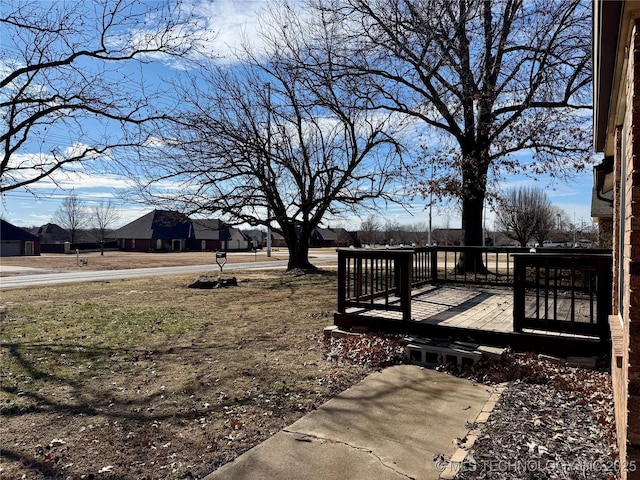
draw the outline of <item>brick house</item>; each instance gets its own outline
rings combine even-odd
[[[604,153],[605,159],[601,168],[596,170],[596,188],[605,194],[608,189],[613,192],[612,244],[613,248],[613,309],[610,321],[612,340],[612,369],[618,441],[622,465],[629,465],[628,471],[621,472],[624,480],[640,480],[640,2],[632,1],[594,0],[593,4],[594,137],[594,150]]]
[[[51,223],[46,224],[31,230],[31,233],[39,238],[42,244],[61,244],[70,240],[69,232],[58,225]]]
[[[219,250],[228,251],[245,251],[251,249],[251,239],[249,238],[237,228],[231,227],[216,219],[195,219],[191,221],[192,227],[191,237],[187,242],[187,250],[215,251]]]
[[[218,220],[212,219],[191,219],[185,215],[175,211],[159,210],[154,210],[122,227],[113,232],[112,237],[116,239],[119,249],[126,251],[149,252],[215,251],[222,250],[227,251],[232,250],[245,251],[250,249],[250,241],[237,229],[226,225]]]
[[[323,228],[317,227],[313,232],[310,241],[310,247],[347,247],[354,244],[355,240],[353,235],[343,228]]]
[[[141,252],[182,251],[186,250],[186,243],[190,236],[191,230],[191,223],[187,216],[173,211],[155,210],[114,231],[112,235],[117,241],[120,250]]]
[[[15,256],[40,256],[40,242],[39,238],[29,232],[10,223],[0,218],[0,257]]]

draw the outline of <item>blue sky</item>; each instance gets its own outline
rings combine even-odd
[[[105,173],[85,170],[81,167],[72,172],[56,174],[54,179],[44,180],[30,186],[31,194],[23,189],[12,190],[4,195],[0,207],[0,215],[10,222],[20,226],[38,226],[49,222],[64,197],[74,193],[90,208],[97,202],[112,199],[120,214],[120,224],[124,224],[148,212],[151,207],[124,200],[117,192],[127,187],[127,178]],[[259,21],[260,10],[266,5],[267,1],[246,1],[216,0],[197,2],[197,10],[207,26],[217,32],[216,38],[207,46],[210,52],[223,57],[244,38],[257,43],[256,31]],[[591,169],[575,175],[572,181],[566,183],[556,182],[552,184],[550,178],[539,178],[535,184],[546,191],[552,203],[565,211],[570,221],[590,221],[591,188],[593,179]],[[427,223],[428,212],[423,201],[416,200],[407,208],[388,204],[383,213],[375,214],[401,224]],[[447,208],[441,205],[433,208],[433,227],[448,225],[452,228],[460,227],[459,214],[455,208]],[[170,68],[158,62],[145,66],[145,76],[164,80],[171,75],[185,75],[185,70]],[[326,224],[355,228],[360,225],[357,218],[327,219]],[[505,187],[514,187],[523,183],[530,184],[532,180],[519,176],[506,178]],[[493,213],[489,211],[487,215],[487,227],[492,229]],[[70,143],[59,147],[64,148],[72,147]]]

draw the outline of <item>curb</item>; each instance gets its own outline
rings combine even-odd
[[[510,383],[504,383],[497,385],[474,422],[474,428],[468,432],[463,443],[458,447],[442,470],[438,478],[441,480],[453,480],[459,472],[469,452],[480,435],[485,423],[486,423],[505,390],[509,387]]]

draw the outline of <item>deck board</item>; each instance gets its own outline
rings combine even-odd
[[[463,287],[443,287],[416,298],[412,304],[412,316],[414,321],[451,327],[487,330],[505,332],[513,332],[513,322],[512,318],[513,304],[513,297],[511,292],[503,290],[481,289],[474,290]],[[413,310],[416,303],[428,302],[436,307],[437,313],[430,315],[423,311]]]
[[[472,289],[464,287],[448,287],[431,288],[415,294],[412,299],[412,320],[416,322],[433,324],[461,328],[471,328],[504,332],[513,332],[513,297],[511,291],[486,289]],[[347,313],[356,313],[363,316],[373,316],[393,320],[401,320],[402,316],[401,312],[396,312],[351,308]]]

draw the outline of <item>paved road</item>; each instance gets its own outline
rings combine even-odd
[[[211,272],[219,272],[219,267],[214,264],[204,265],[169,267],[160,267],[117,270],[66,272],[31,273],[13,276],[0,277],[0,289],[9,289],[72,283],[119,280],[146,277]],[[271,261],[231,263],[224,266],[223,274],[240,270],[255,270],[286,267],[288,260],[275,260]],[[315,264],[320,264],[337,261],[336,255],[318,255],[310,260]]]

